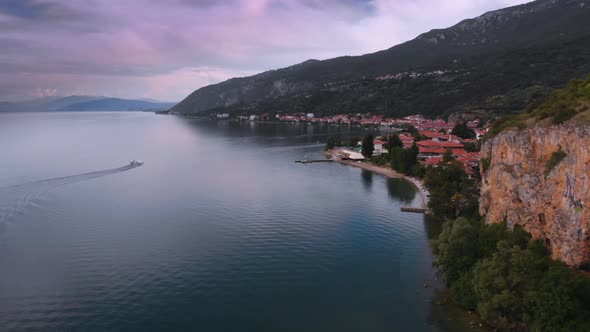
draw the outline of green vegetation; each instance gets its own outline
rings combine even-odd
[[[570,119],[578,113],[587,110],[590,103],[590,75],[584,80],[573,80],[569,82],[566,88],[557,90],[550,94],[546,101],[530,113],[533,117],[540,119],[551,118],[553,123],[558,124],[566,121]]]
[[[374,152],[374,142],[373,144],[374,139],[373,135],[368,135],[363,138],[362,143],[362,153],[365,158],[370,159]]]
[[[464,146],[465,151],[470,152],[478,152],[480,151],[479,140],[478,143],[465,143]]]
[[[419,152],[419,150],[416,144],[413,144],[411,148],[407,149],[397,146],[393,147],[389,155],[391,168],[403,174],[413,175],[416,176],[412,171],[416,171],[415,165],[418,165],[417,157]]]
[[[419,131],[413,125],[404,123],[404,124],[401,125],[401,130],[408,133],[415,138],[419,135]]]
[[[362,140],[362,154],[372,163],[380,166],[389,165],[394,170],[400,173],[421,178],[424,174],[424,169],[418,162],[417,158],[419,151],[418,145],[414,144],[408,149],[403,148],[403,144],[398,135],[396,134],[392,134],[387,139],[386,148],[388,149],[388,153],[375,156],[373,154],[374,150],[373,139],[372,135],[365,136]]]
[[[476,138],[476,134],[474,130],[468,127],[467,123],[465,122],[460,122],[455,125],[452,131],[452,134],[455,135],[464,139],[471,139]]]
[[[444,153],[442,158],[442,162],[443,164],[447,164],[452,161],[455,160],[455,157],[454,157],[451,149],[446,149]]]
[[[387,148],[389,153],[391,154],[394,147],[395,148],[403,148],[403,144],[399,137],[400,136],[396,133],[389,135],[389,137],[387,143]]]
[[[344,140],[339,136],[331,136],[327,139],[325,151],[326,150],[328,150],[333,149],[337,147],[347,146],[356,147],[359,141],[361,141],[361,138],[357,137],[351,137],[350,139]]]
[[[491,158],[481,158],[481,160],[480,160],[483,170],[484,174],[488,170],[491,164]]]
[[[340,144],[339,140],[334,139],[333,137],[329,137],[326,144],[325,150],[328,150],[333,149],[338,146],[341,146],[338,144]]]
[[[358,144],[361,140],[361,138],[359,137],[354,137],[350,138],[350,139],[348,143],[348,146],[354,147],[358,145]]]
[[[552,153],[549,160],[546,162],[544,175],[547,177],[550,173],[557,165],[560,162],[565,158],[567,154],[563,151],[560,148],[559,150]]]
[[[425,170],[424,181],[424,185],[428,188],[430,195],[428,206],[434,216],[442,220],[453,219],[461,215],[472,217],[478,217],[478,191],[475,181],[470,179],[465,172],[462,165],[456,161],[451,161],[446,163],[442,163],[436,167],[430,167]]]
[[[501,118],[496,120],[488,132],[483,139],[487,139],[493,137],[502,132],[511,129],[523,129],[527,127],[526,120],[529,118],[527,113],[522,114]]]
[[[553,91],[545,100],[543,103],[534,103],[530,104],[525,113],[500,119],[496,121],[487,136],[492,137],[503,131],[514,128],[520,129],[528,127],[540,121],[545,120],[550,121],[551,124],[559,124],[569,120],[581,113],[588,111],[590,108],[590,75],[586,79],[582,80],[578,79],[570,81],[565,88]]]
[[[370,162],[376,165],[380,166],[384,166],[388,165],[389,161],[388,155],[386,154],[382,154],[380,155],[375,155],[370,158]]]
[[[328,150],[333,149],[337,147],[345,146],[346,144],[346,142],[342,141],[341,137],[339,136],[329,136],[327,140],[325,150]]]
[[[503,330],[563,331],[590,331],[590,280],[570,269],[563,263],[551,260],[543,244],[539,241],[531,241],[530,235],[517,225],[512,231],[508,230],[505,222],[490,225],[460,217],[456,221],[446,223],[438,239],[432,242],[436,258],[434,264],[439,270],[441,276],[450,288],[452,300],[467,309],[477,311],[483,320],[493,327]]]

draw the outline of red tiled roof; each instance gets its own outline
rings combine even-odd
[[[400,140],[405,141],[413,141],[414,139],[413,137],[404,135],[402,134],[399,135]]]
[[[442,161],[442,158],[440,157],[431,157],[433,158],[429,158],[425,160],[424,159],[424,163],[428,165],[435,165]]]
[[[425,136],[429,138],[433,138],[448,139],[449,135],[436,132],[421,130],[423,131],[419,131],[420,134]]]
[[[440,146],[440,142],[438,142],[430,140],[424,140],[416,142],[417,145],[421,147],[438,147]]]
[[[436,148],[420,147],[419,149],[419,153],[423,154],[428,153],[441,154],[441,155],[445,153],[446,150],[441,148]]]
[[[416,142],[417,145],[422,147],[443,148],[463,148],[464,146],[463,144],[452,142],[438,142],[430,140],[421,140],[423,141]]]
[[[479,160],[467,157],[460,157],[456,159],[464,163],[464,164],[473,163],[477,163],[478,161]]]
[[[446,151],[448,149],[442,148],[423,147],[419,147],[419,153],[422,154],[438,154],[443,155]],[[450,149],[453,156],[460,157],[467,157],[468,153],[463,149],[459,148],[453,148],[455,149]]]
[[[441,142],[441,147],[446,148],[463,148],[464,146],[464,145],[460,143],[450,142]]]
[[[466,156],[467,154],[467,152],[463,149],[455,148],[457,149],[452,149],[452,154],[455,156]]]

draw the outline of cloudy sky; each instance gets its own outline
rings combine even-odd
[[[527,2],[522,0],[123,0],[0,0],[0,100],[14,100],[56,95],[100,95],[178,101],[197,88],[233,77],[244,76],[301,62],[310,59],[323,59],[343,55],[358,55],[385,49],[414,37],[431,29],[451,26],[464,18],[475,17],[487,11]]]

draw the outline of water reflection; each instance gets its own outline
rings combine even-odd
[[[296,124],[280,123],[245,121],[223,120],[216,121],[194,118],[196,119],[184,119],[183,124],[193,127],[200,133],[204,133],[209,137],[217,137],[225,139],[248,139],[249,143],[268,145],[269,142],[279,144],[290,144],[294,142],[307,143],[325,143],[328,137],[341,137],[342,140],[348,140],[352,137],[362,137],[367,134],[380,135],[379,131],[357,127],[339,126],[328,126],[316,124],[306,124],[300,123]]]
[[[442,230],[443,222],[429,215],[424,215],[424,220],[425,230],[428,240],[432,240],[437,239]]]
[[[363,169],[361,173],[362,182],[366,190],[370,191],[371,188],[373,183],[373,172],[366,170]]]
[[[408,204],[412,202],[415,198],[416,194],[416,190],[412,184],[406,180],[394,178],[389,178],[386,183],[389,196],[392,200],[397,201],[401,201]]]
[[[216,122],[218,128],[221,129],[225,129],[229,128],[229,121],[225,120],[219,120],[221,121],[217,121],[217,124]]]

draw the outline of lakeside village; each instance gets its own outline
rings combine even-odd
[[[480,119],[476,118],[463,122],[447,122],[441,119],[434,120],[425,118],[421,115],[413,115],[401,118],[385,118],[381,116],[368,114],[344,115],[337,115],[322,117],[317,117],[312,113],[307,114],[287,115],[276,114],[273,121],[296,123],[310,123],[340,125],[354,125],[370,127],[380,127],[397,135],[396,141],[403,149],[411,149],[415,144],[417,148],[417,159],[423,166],[436,166],[446,158],[453,158],[462,164],[466,173],[471,177],[478,172],[480,157],[478,142],[487,132],[489,128],[489,123],[483,123]],[[336,139],[328,143],[327,147],[331,150],[335,149],[333,157],[355,161],[362,161],[370,157],[379,157],[392,151],[389,145],[396,144],[391,142],[391,133],[378,137],[373,137],[371,154],[363,153],[363,145],[361,139],[350,142],[341,142]],[[238,120],[246,121],[273,120],[267,113],[261,115],[239,116]],[[216,114],[217,119],[229,119],[229,113]]]

